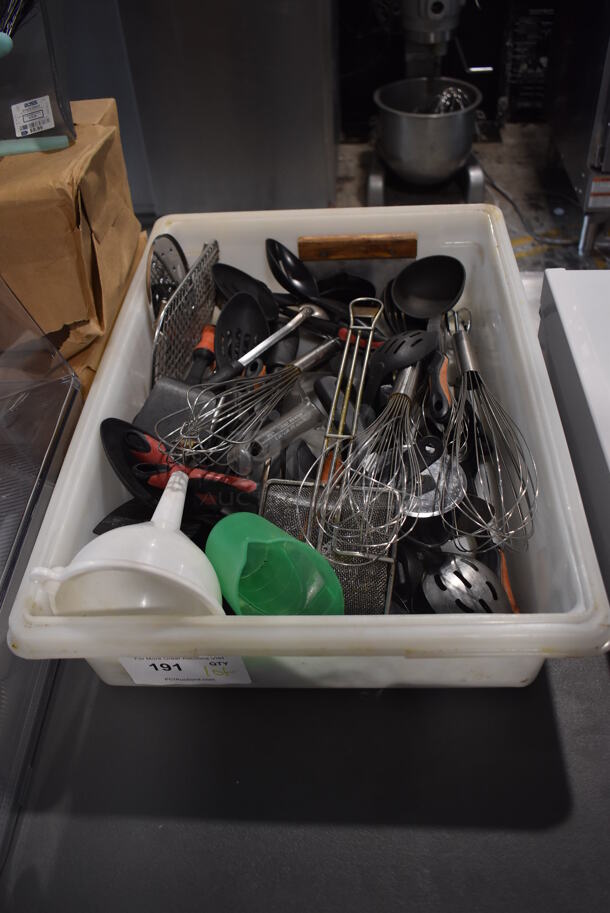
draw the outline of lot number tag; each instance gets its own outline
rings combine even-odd
[[[120,657],[121,664],[136,684],[149,685],[193,684],[202,685],[219,685],[250,684],[251,680],[241,657],[229,656],[207,656],[194,659],[151,657]]]

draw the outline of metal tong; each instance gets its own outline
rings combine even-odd
[[[374,298],[357,298],[349,304],[349,331],[346,338],[333,399],[330,407],[322,454],[318,461],[316,475],[312,489],[306,527],[304,532],[306,540],[320,551],[324,532],[319,527],[315,536],[313,532],[320,490],[325,478],[332,479],[337,471],[342,452],[346,443],[348,457],[356,433],[375,328],[383,312],[383,302]],[[352,421],[348,433],[346,425],[359,355],[363,352]],[[338,419],[339,403],[343,399]]]

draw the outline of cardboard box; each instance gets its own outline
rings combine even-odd
[[[34,153],[0,159],[0,273],[46,334],[57,334],[62,340],[59,351],[70,360],[87,388],[102,355],[104,345],[145,244],[145,236],[133,211],[120,139],[116,102],[112,99],[72,102],[72,113],[76,129],[76,141],[66,149],[50,153]]]

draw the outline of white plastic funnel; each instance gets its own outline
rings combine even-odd
[[[187,474],[177,471],[171,475],[151,521],[108,531],[83,547],[67,567],[36,567],[30,572],[31,579],[41,584],[47,592],[52,612],[58,615],[116,614],[162,614],[195,615],[223,614],[221,591],[215,571],[204,553],[180,531],[180,526],[188,482]]]

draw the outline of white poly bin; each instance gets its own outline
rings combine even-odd
[[[25,576],[10,617],[9,647],[25,658],[85,658],[108,684],[246,685],[291,687],[480,686],[519,686],[533,681],[545,658],[599,653],[610,646],[610,612],[556,406],[501,212],[488,205],[437,206],[219,213],[168,216],[156,222],[152,234],[173,233],[192,264],[204,241],[218,239],[221,259],[276,286],[265,261],[264,240],[273,236],[295,250],[299,235],[393,232],[417,232],[419,256],[443,253],[459,258],[466,268],[466,287],[461,303],[473,312],[472,338],[485,376],[525,434],[537,462],[540,490],[534,536],[526,553],[509,556],[510,578],[522,615],[421,615],[301,617],[180,616],[154,616],[52,617],[44,592]],[[152,334],[146,301],[144,256],[119,316],[72,441],[31,557],[31,565],[65,565],[89,539],[97,522],[128,496],[104,456],[99,435],[100,421],[109,416],[131,420],[147,396],[150,380]]]

